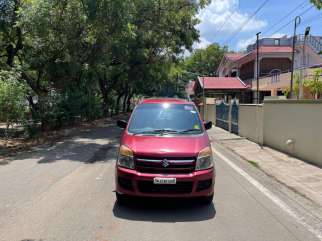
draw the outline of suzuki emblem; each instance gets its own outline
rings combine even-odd
[[[166,160],[168,159],[164,159],[161,163],[163,167],[167,167],[171,164]]]

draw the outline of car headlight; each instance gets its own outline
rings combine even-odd
[[[119,150],[119,153],[117,163],[119,166],[131,169],[134,169],[134,164],[133,151],[127,147],[123,145],[122,145]]]
[[[205,148],[199,152],[196,164],[196,170],[201,170],[208,169],[212,167],[213,167],[214,163],[213,162],[213,157],[211,147],[207,147]]]

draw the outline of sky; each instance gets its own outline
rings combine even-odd
[[[257,32],[262,32],[261,37],[280,37],[284,35],[290,36],[293,34],[294,22],[287,24],[293,20],[297,15],[301,15],[301,23],[298,28],[298,33],[304,33],[306,27],[311,26],[311,35],[318,35],[322,36],[322,10],[318,11],[308,0],[212,0],[211,4],[201,10],[198,16],[200,23],[197,27],[200,32],[200,42],[194,44],[194,48],[204,48],[208,45],[215,42],[221,45],[227,45],[230,50],[239,51],[244,51],[248,45],[255,42]],[[265,1],[266,3],[254,17],[250,18],[254,13]],[[244,23],[244,27],[239,33],[238,31]],[[292,10],[294,12],[289,14]]]

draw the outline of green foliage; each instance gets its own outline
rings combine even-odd
[[[322,93],[322,69],[318,69],[314,71],[314,74],[313,79],[309,79],[304,81],[304,86],[308,88],[310,92],[315,99],[319,98],[319,97]]]
[[[185,64],[185,69],[192,72],[199,73],[204,76],[214,76],[216,75],[216,71],[224,54],[227,50],[226,47],[222,48],[217,44],[216,43],[208,46],[207,48],[203,49],[196,49],[185,61],[184,66]]]
[[[248,164],[249,163],[253,166],[257,168],[259,168],[259,164],[258,161],[252,160],[248,160]]]
[[[15,84],[19,83],[23,86],[29,86],[25,90],[24,94],[27,98],[32,119],[28,123],[27,127],[32,130],[41,123],[42,129],[54,129],[73,122],[77,119],[89,120],[101,117],[105,115],[115,113],[122,109],[126,112],[134,96],[155,95],[182,95],[184,84],[180,72],[182,68],[179,57],[186,49],[191,50],[193,42],[198,40],[199,34],[196,25],[198,24],[197,13],[211,1],[207,0],[148,0],[1,0],[0,7],[0,70],[11,72],[19,66],[19,74],[16,78]],[[218,57],[205,57],[212,61]]]
[[[321,9],[322,7],[322,1],[320,0],[310,0],[311,3],[315,5],[318,9]]]
[[[294,79],[293,77],[294,82],[293,89],[293,94],[299,98],[300,84],[300,74],[298,73],[294,73]]]
[[[8,129],[11,124],[17,123],[23,123],[26,119],[26,113],[27,109],[26,100],[26,96],[28,87],[18,81],[20,77],[18,71],[8,71],[0,70],[0,120],[6,123]]]
[[[299,97],[299,91],[300,87],[299,89],[300,83],[299,85],[300,81],[300,74],[298,73],[294,73],[293,76],[293,95],[297,97],[298,99]],[[290,93],[290,88],[287,88],[283,90],[283,92],[284,96],[288,97]]]
[[[34,120],[41,121],[43,130],[50,130],[59,128],[83,120],[93,120],[102,117],[102,101],[101,97],[96,90],[96,91],[78,86],[74,86],[66,89],[62,92],[58,92],[53,90],[45,97],[40,97],[37,104],[37,110],[34,114]]]

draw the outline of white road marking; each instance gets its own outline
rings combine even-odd
[[[322,241],[322,232],[318,230],[315,229],[304,221],[303,218],[299,217],[289,206],[270,191],[260,183],[243,170],[240,168],[221,153],[217,150],[213,152],[218,156],[224,161],[232,168],[242,176],[262,193],[272,201],[278,206],[292,217],[299,223],[303,225],[303,226],[320,240]]]

